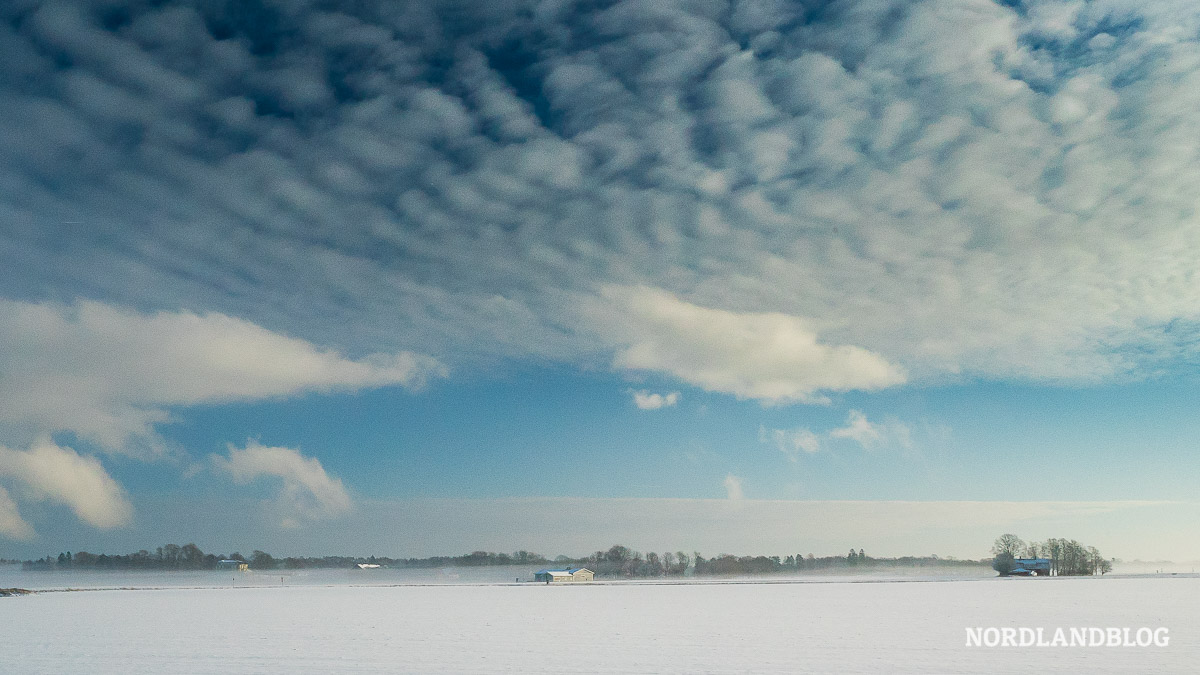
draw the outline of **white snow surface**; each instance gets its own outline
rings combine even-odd
[[[0,599],[0,625],[4,628],[0,672],[20,674],[75,672],[112,673],[960,673],[1032,672],[1145,673],[1193,673],[1200,662],[1200,577],[1183,575],[1151,578],[954,579],[832,578],[787,582],[667,584],[613,583],[548,585],[516,584],[352,585],[356,578],[328,585],[304,584],[186,587],[166,582],[153,589],[52,592]],[[1167,647],[967,647],[966,627],[1043,627],[1048,635],[1060,627],[1167,627],[1171,640]]]

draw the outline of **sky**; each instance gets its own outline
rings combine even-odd
[[[11,2],[0,4],[0,417],[0,559],[77,550],[120,552],[193,541],[206,551],[419,556],[486,550],[581,555],[619,543],[641,550],[788,555],[795,553],[986,557],[996,535],[1076,538],[1120,559],[1200,561],[1196,400],[1200,393],[1200,9],[1193,2],[963,0],[399,1],[231,0]]]

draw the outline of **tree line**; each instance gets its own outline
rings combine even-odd
[[[641,553],[617,544],[606,551],[598,551],[583,558],[561,561],[576,566],[585,567],[604,577],[644,578],[682,576],[690,568],[693,574],[703,576],[734,576],[836,570],[848,571],[860,567],[880,568],[978,566],[985,563],[979,561],[961,561],[953,558],[925,557],[869,558],[862,549],[850,549],[848,555],[818,557],[811,553],[785,556],[738,556],[725,554],[706,559],[700,552]]]
[[[993,543],[993,568],[1003,576],[1010,574],[1016,565],[1015,560],[1019,558],[1028,559],[1045,558],[1050,560],[1051,574],[1059,576],[1071,576],[1105,574],[1112,571],[1112,561],[1102,556],[1098,549],[1092,546],[1086,546],[1074,540],[1059,538],[1051,538],[1041,542],[1032,541],[1026,542],[1014,534],[1003,534]]]
[[[122,555],[94,554],[83,551],[73,553],[69,551],[22,562],[23,570],[87,569],[144,570],[216,570],[220,560],[235,560],[248,563],[250,568],[259,570],[280,569],[352,568],[362,563],[401,568],[420,568],[525,565],[542,565],[551,563],[544,556],[526,551],[518,551],[511,554],[479,551],[459,556],[437,556],[425,558],[354,557],[350,556],[300,557],[277,558],[266,552],[257,549],[247,557],[238,552],[215,554],[204,553],[195,543],[181,545],[169,544],[159,547],[153,552],[144,549],[137,552]]]
[[[874,558],[867,556],[863,549],[850,549],[849,555],[816,557],[813,553],[781,556],[739,556],[724,554],[707,559],[698,552],[640,552],[619,544],[576,559],[561,554],[552,560],[540,554],[522,550],[510,554],[478,551],[458,556],[435,556],[424,558],[357,557],[341,556],[277,558],[261,550],[254,550],[248,558],[237,552],[229,554],[207,554],[192,542],[183,546],[168,544],[151,551],[144,550],[122,555],[65,552],[23,562],[23,568],[30,570],[106,569],[119,570],[216,570],[220,560],[239,560],[256,570],[353,568],[363,563],[392,568],[422,568],[512,566],[536,566],[587,567],[599,577],[630,578],[680,577],[688,573],[703,576],[728,576],[874,568],[976,566],[990,562],[933,557]]]
[[[276,561],[266,552],[255,550],[248,559],[238,552],[227,554],[206,554],[194,543],[182,545],[168,544],[158,547],[152,552],[144,549],[130,554],[95,554],[83,551],[73,553],[69,551],[60,553],[56,556],[51,555],[35,560],[26,560],[21,564],[24,570],[82,569],[147,570],[215,570],[220,560],[235,560],[249,563],[252,568],[270,569],[275,567]]]

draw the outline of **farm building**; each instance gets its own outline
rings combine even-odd
[[[1044,558],[1030,558],[1026,559],[1018,558],[1013,560],[1013,568],[1008,574],[1014,576],[1051,576],[1051,560]]]
[[[592,581],[594,577],[594,573],[586,568],[566,568],[562,569],[544,569],[534,574],[535,581],[550,583],[569,582]]]
[[[219,570],[248,571],[248,563],[244,561],[233,559],[218,560],[217,568]]]

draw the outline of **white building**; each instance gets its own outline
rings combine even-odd
[[[594,577],[594,573],[586,568],[565,568],[561,569],[544,569],[534,574],[535,581],[550,583],[592,581]]]

